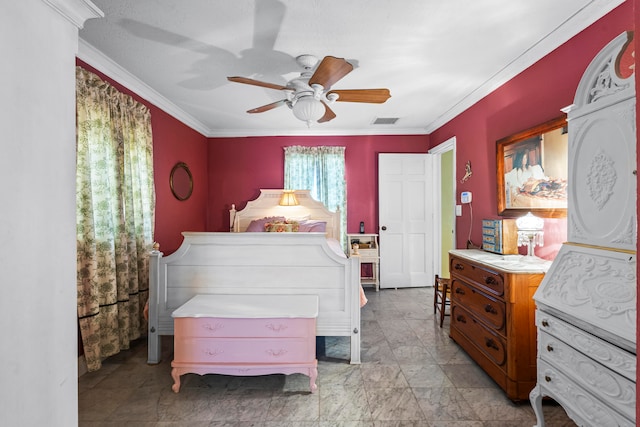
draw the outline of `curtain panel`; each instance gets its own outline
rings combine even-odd
[[[77,292],[79,325],[88,371],[100,369],[103,359],[130,347],[130,342],[146,334],[147,325],[143,315],[144,306],[148,298],[148,256],[153,240],[155,197],[153,177],[153,147],[150,112],[147,107],[121,92],[89,71],[76,67],[77,129],[77,195],[76,200],[77,230]]]
[[[346,237],[346,221],[347,207],[345,169],[345,147],[331,146],[318,146],[314,147],[300,146],[284,147],[285,155],[284,188],[295,190],[309,189],[312,197],[321,202],[330,210],[335,212],[339,207],[341,216],[341,242],[345,247]]]

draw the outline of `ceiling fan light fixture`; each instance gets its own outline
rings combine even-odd
[[[319,61],[318,60],[315,56],[307,54],[302,54],[304,55],[299,55],[296,59],[297,63],[303,68],[307,70],[309,70],[316,66]]]
[[[328,93],[326,96],[328,102],[332,104],[338,100],[339,96],[337,93]]]
[[[300,120],[306,122],[308,126],[317,121],[325,115],[325,108],[321,101],[317,100],[312,95],[308,95],[299,98],[292,107],[293,115]]]

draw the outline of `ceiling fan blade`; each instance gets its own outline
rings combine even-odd
[[[275,102],[248,110],[247,113],[260,113],[265,112],[283,105],[285,104],[286,100],[283,99]]]
[[[337,115],[330,109],[328,105],[323,102],[323,103],[325,107],[325,114],[318,121],[318,123],[322,123],[327,122],[334,119]]]
[[[321,62],[312,76],[309,80],[309,85],[319,84],[326,89],[330,88],[333,84],[345,76],[353,70],[353,66],[343,58],[338,58],[331,56],[326,56]]]
[[[280,90],[294,90],[292,89],[281,85],[265,82],[260,81],[248,78],[236,76],[231,77],[227,77],[228,80],[232,82],[247,84],[257,86],[273,89]]]
[[[339,96],[337,100],[339,102],[349,102],[372,103],[384,103],[387,99],[391,97],[389,89],[383,88],[378,89],[365,89],[343,90],[333,90],[327,93],[327,95],[334,93]]]

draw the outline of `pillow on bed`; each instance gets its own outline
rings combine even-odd
[[[305,220],[299,222],[299,232],[326,232],[326,221],[312,220]]]
[[[309,214],[305,215],[297,217],[289,217],[288,216],[287,221],[291,222],[292,221],[297,222],[301,222],[306,220],[310,220],[311,216],[312,215]]]
[[[298,222],[285,220],[286,221],[279,221],[267,222],[265,225],[265,232],[296,232],[299,230],[299,226]]]
[[[275,222],[281,221],[285,221],[285,217],[273,216],[275,217],[266,217],[256,220],[252,220],[246,230],[246,232],[265,232],[265,224]]]

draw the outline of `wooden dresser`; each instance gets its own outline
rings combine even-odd
[[[316,391],[317,363],[315,352],[316,320],[318,312],[318,297],[314,295],[197,295],[172,313],[174,320],[174,357],[171,374],[174,380],[173,391],[177,393],[180,388],[180,376],[186,373],[206,374],[211,373],[246,376],[280,373],[286,374],[301,373],[309,376],[311,393]]]
[[[464,349],[506,393],[509,399],[516,401],[528,399],[529,393],[536,383],[536,341],[535,306],[532,297],[551,262],[534,257],[518,255],[500,255],[478,250],[453,250],[449,253],[451,281],[451,318],[450,337]]]

